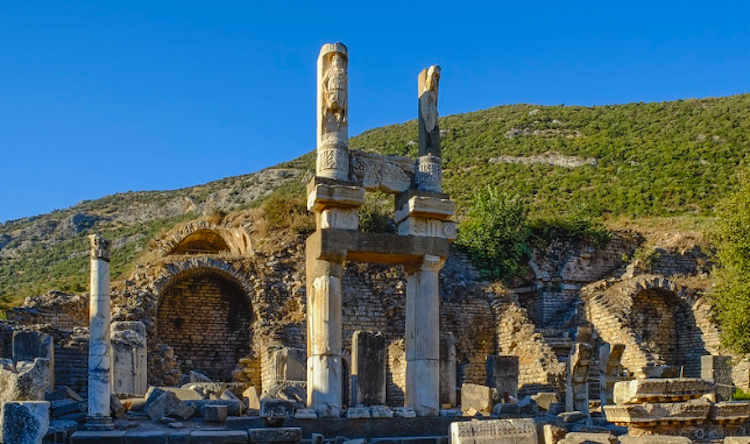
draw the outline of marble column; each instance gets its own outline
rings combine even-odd
[[[329,43],[322,45],[317,62],[317,143],[316,176],[343,181],[347,181],[349,176],[348,123],[348,51],[344,43]]]
[[[341,283],[344,266],[340,263],[308,258],[307,271],[308,290],[307,313],[307,407],[314,408],[321,417],[339,417],[342,406],[343,374],[341,351],[342,347],[342,292]]]
[[[425,255],[420,266],[415,269],[407,269],[406,348],[406,381],[405,406],[413,408],[419,416],[434,416],[439,414],[439,395],[440,383],[439,360],[439,307],[440,303],[439,294],[438,273],[443,264],[443,259],[430,255]]]
[[[90,337],[89,344],[88,399],[88,414],[86,427],[91,430],[104,430],[113,428],[110,413],[110,313],[109,276],[110,242],[99,235],[95,234],[90,236],[91,276],[90,284],[89,333]]]
[[[419,151],[416,168],[415,184],[419,190],[438,193],[442,191],[442,168],[438,105],[439,79],[440,81],[441,70],[439,66],[433,65],[421,71],[418,77],[418,105]]]

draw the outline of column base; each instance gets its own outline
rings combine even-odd
[[[439,361],[430,359],[422,359],[418,360],[407,360],[406,373],[406,401],[405,406],[413,408],[418,416],[438,416],[440,407],[439,400]]]
[[[87,416],[86,421],[84,425],[85,429],[91,431],[110,431],[115,429],[114,425],[112,421],[111,417],[107,417],[97,416],[95,417]]]
[[[314,355],[307,358],[307,366],[308,375],[307,379],[308,399],[308,407],[316,410],[320,417],[340,417],[342,409],[342,391],[343,375],[341,358],[339,356],[325,355]]]

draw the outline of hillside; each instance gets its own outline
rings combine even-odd
[[[444,157],[444,187],[458,202],[461,213],[473,192],[486,185],[495,185],[528,199],[534,217],[549,217],[584,213],[623,227],[655,219],[668,226],[672,217],[699,219],[710,217],[717,200],[737,188],[736,169],[750,156],[750,94],[722,98],[590,107],[513,105],[440,118]],[[85,236],[94,228],[114,240],[113,279],[121,278],[129,272],[127,267],[154,235],[176,223],[216,211],[227,211],[253,206],[277,189],[299,193],[313,168],[314,156],[309,154],[290,162],[253,174],[234,177],[180,190],[122,193],[39,216],[10,221],[0,225],[0,298],[7,304],[17,304],[25,297],[52,288],[73,291],[86,291],[87,250]],[[370,130],[351,140],[351,148],[401,155],[416,155],[416,121]]]

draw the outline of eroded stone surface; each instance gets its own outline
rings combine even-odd
[[[654,378],[652,379],[639,379],[628,381],[621,381],[616,383],[614,387],[614,401],[617,405],[653,401],[663,402],[670,401],[678,401],[697,398],[702,396],[711,392],[713,388],[712,382],[696,378]]]
[[[353,333],[352,342],[351,387],[351,404],[356,406],[360,404],[367,405],[381,405],[386,403],[386,338],[381,332],[369,332],[357,330]]]
[[[708,399],[702,398],[698,398],[683,402],[663,403],[655,403],[627,404],[604,407],[605,414],[608,421],[623,425],[657,423],[668,421],[703,421],[707,419],[711,410],[712,404]]]
[[[461,408],[465,415],[471,408],[478,412],[488,415],[492,412],[493,406],[493,398],[491,388],[487,386],[476,384],[472,384],[468,383],[461,386]]]
[[[49,425],[49,413],[50,403],[46,401],[12,401],[3,403],[2,442],[6,444],[41,444],[42,440],[48,431]]]
[[[451,423],[450,432],[451,443],[456,444],[487,444],[491,443],[502,444],[537,444],[537,429],[533,419],[499,419],[493,420],[458,422]]]

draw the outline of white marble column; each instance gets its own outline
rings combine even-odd
[[[443,259],[430,255],[425,255],[421,266],[414,270],[407,270],[406,350],[406,399],[405,406],[413,408],[419,416],[434,416],[439,414],[439,308],[440,304],[438,274],[443,264]]]
[[[344,43],[326,43],[321,48],[317,63],[317,143],[316,176],[345,181],[349,180],[348,120],[348,51]]]
[[[307,304],[308,348],[307,369],[307,403],[309,407],[315,409],[321,417],[339,417],[342,406],[343,370],[341,357],[342,345],[342,294],[341,281],[343,270],[342,264],[314,259],[313,264],[308,264],[312,272],[308,274],[308,283],[312,278],[312,283],[308,287],[309,294]]]
[[[112,424],[110,414],[110,316],[109,274],[110,242],[97,234],[90,236],[91,248],[90,252],[91,258],[90,305],[89,312],[90,322],[89,327],[88,398],[88,414],[86,427],[93,430],[112,429]]]

